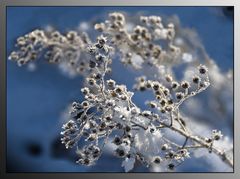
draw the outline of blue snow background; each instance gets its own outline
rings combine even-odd
[[[67,151],[59,141],[59,134],[61,129],[62,123],[59,119],[69,103],[76,100],[81,100],[80,88],[82,84],[83,79],[79,77],[71,79],[61,74],[56,66],[48,64],[39,59],[37,70],[33,72],[26,71],[25,67],[21,68],[17,67],[16,63],[8,61],[7,64],[7,171],[12,172],[124,172],[120,160],[107,154],[103,155],[96,165],[91,168],[76,165],[74,151]],[[48,24],[63,32],[77,27],[81,21],[87,21],[99,16],[104,18],[108,12],[119,11],[124,11],[134,15],[140,11],[144,11],[149,15],[172,15],[176,14],[180,19],[183,27],[190,27],[196,30],[210,57],[216,60],[216,62],[223,71],[227,71],[233,68],[233,21],[231,16],[231,12],[219,7],[131,7],[7,7],[7,54],[9,55],[14,48],[16,38],[29,32],[37,28],[42,29]],[[116,77],[119,82],[123,82],[131,87],[134,77],[128,76],[122,73],[123,67],[119,62],[119,67],[114,72]],[[184,171],[189,172],[208,172],[209,170],[206,165],[197,163],[184,164]],[[146,168],[138,166],[135,171],[138,172],[147,172]],[[135,99],[139,102],[142,99]]]

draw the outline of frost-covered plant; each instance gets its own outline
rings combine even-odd
[[[89,166],[95,164],[104,150],[105,145],[111,143],[116,156],[123,159],[122,165],[127,172],[133,169],[136,161],[148,166],[160,166],[169,171],[173,170],[185,160],[191,156],[191,152],[200,148],[204,148],[220,157],[228,166],[233,167],[233,161],[225,152],[215,146],[215,142],[221,140],[222,134],[220,130],[213,130],[211,136],[203,136],[195,135],[185,120],[185,115],[180,110],[180,106],[188,99],[207,89],[210,84],[208,69],[205,65],[195,65],[191,79],[179,81],[175,77],[172,67],[182,63],[182,59],[189,60],[192,56],[173,43],[176,35],[174,23],[170,23],[165,27],[160,16],[140,16],[142,25],[137,25],[129,30],[125,17],[122,13],[109,13],[109,19],[102,23],[95,24],[95,29],[101,32],[96,42],[92,42],[86,33],[79,33],[71,31],[64,35],[57,31],[47,32],[37,30],[17,39],[17,46],[20,50],[11,52],[9,59],[17,62],[21,66],[37,59],[43,54],[50,63],[55,63],[65,67],[75,74],[82,74],[85,78],[85,84],[81,90],[86,100],[73,102],[70,111],[70,119],[63,127],[61,142],[68,148],[76,147],[76,153],[78,157],[77,163]],[[155,98],[146,102],[150,110],[141,110],[132,100],[134,93],[128,90],[124,84],[117,84],[115,80],[107,78],[106,74],[112,71],[111,67],[112,59],[120,55],[121,62],[143,72],[143,76],[138,77],[134,86],[135,90],[144,91],[149,90],[153,92]],[[150,67],[156,69],[156,73],[152,79],[143,69]],[[185,139],[181,144],[176,139],[180,136]],[[78,146],[81,139],[85,142],[85,146]],[[168,68],[169,73],[162,71],[163,67]]]

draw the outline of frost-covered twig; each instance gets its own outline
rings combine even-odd
[[[180,106],[188,99],[202,92],[208,88],[210,84],[208,73],[208,68],[204,65],[199,65],[196,71],[190,82],[185,80],[178,82],[171,74],[164,74],[164,82],[162,76],[153,80],[144,76],[137,78],[137,83],[133,86],[137,90],[144,91],[148,89],[154,92],[155,99],[147,102],[151,110],[141,110],[132,100],[134,93],[127,90],[127,86],[117,84],[113,79],[106,79],[106,74],[111,71],[112,58],[116,55],[114,52],[120,52],[123,63],[131,65],[137,69],[145,65],[155,66],[158,70],[164,65],[171,67],[175,64],[182,62],[179,60],[183,55],[181,49],[173,44],[173,40],[175,36],[174,24],[170,23],[165,28],[161,22],[161,18],[157,16],[141,17],[142,25],[137,25],[132,32],[127,31],[126,21],[124,15],[120,13],[109,13],[110,19],[102,23],[95,25],[95,29],[102,31],[103,35],[98,36],[96,43],[92,43],[85,33],[79,35],[75,32],[71,31],[65,35],[55,32],[48,34],[40,30],[36,30],[22,37],[17,40],[18,51],[13,51],[8,59],[17,61],[20,66],[38,58],[47,51],[45,55],[51,63],[55,63],[69,65],[71,70],[81,74],[85,77],[86,84],[81,90],[84,96],[85,100],[81,102],[73,102],[70,113],[70,119],[63,127],[61,142],[68,148],[77,147],[76,152],[79,158],[77,163],[89,166],[94,164],[98,160],[102,153],[106,144],[113,138],[112,142],[115,146],[115,156],[125,159],[122,164],[126,171],[132,170],[136,160],[147,166],[158,165],[171,170],[180,165],[186,159],[190,156],[190,152],[199,148],[205,148],[219,156],[222,160],[231,167],[233,167],[233,161],[227,156],[225,152],[215,147],[214,142],[221,139],[222,135],[220,131],[216,130],[212,130],[212,136],[208,137],[194,135],[180,111]],[[185,140],[182,144],[168,136],[166,130],[169,130],[174,133],[176,137],[182,136]],[[158,42],[163,39],[167,43],[165,51]],[[86,145],[79,147],[79,140],[84,140]]]

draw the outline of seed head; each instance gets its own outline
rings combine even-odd
[[[153,162],[156,164],[160,164],[161,160],[161,158],[157,156],[157,157],[154,158]]]
[[[200,81],[200,77],[198,76],[194,76],[192,80],[193,80],[194,83],[198,84]]]
[[[171,75],[170,76],[169,74],[165,76],[166,81],[168,82],[172,82],[173,79]]]
[[[182,92],[178,92],[175,94],[177,99],[180,100],[184,97],[184,94]]]
[[[185,81],[184,80],[181,84],[181,86],[183,89],[187,89],[191,87],[190,86],[189,82]]]
[[[209,71],[208,70],[206,66],[204,65],[199,65],[198,67],[199,73],[204,75],[205,74]]]

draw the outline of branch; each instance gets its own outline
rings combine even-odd
[[[201,148],[199,147],[202,146],[202,147],[207,149],[211,148],[213,152],[221,158],[223,162],[224,162],[232,168],[233,168],[233,161],[229,158],[227,157],[226,153],[218,149],[213,146],[212,146],[199,137],[197,136],[195,136],[188,134],[184,131],[173,126],[166,125],[165,123],[162,123],[160,124],[167,128],[168,128],[180,134],[185,137],[194,141],[199,144],[201,145],[197,148]]]

